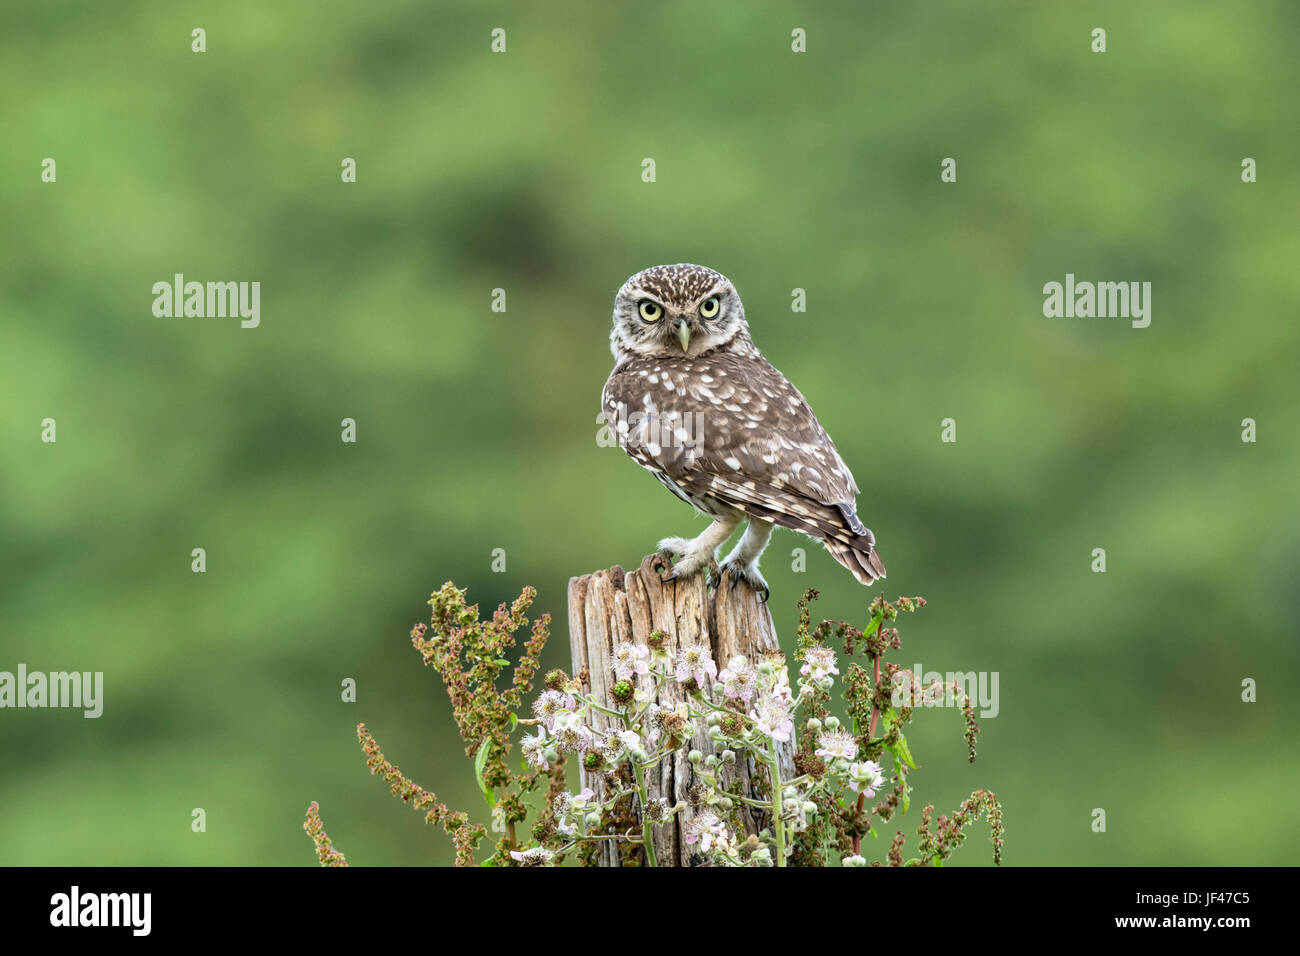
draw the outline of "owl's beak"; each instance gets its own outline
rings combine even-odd
[[[676,323],[677,332],[677,336],[684,352],[688,351],[689,344],[691,336],[691,327],[689,321],[684,317],[678,319]]]

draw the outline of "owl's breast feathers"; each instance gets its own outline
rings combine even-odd
[[[884,576],[874,552],[874,536],[856,516],[857,483],[799,390],[756,351],[719,351],[695,357],[632,357],[617,365],[602,392],[605,418],[625,452],[688,501],[720,503],[825,541],[833,554],[862,579]],[[858,550],[872,566],[862,569],[844,561],[836,549]]]

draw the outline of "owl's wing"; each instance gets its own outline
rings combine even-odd
[[[853,476],[803,395],[787,378],[759,355],[724,355],[707,366],[712,370],[687,377],[688,393],[703,405],[711,406],[704,435],[704,446],[711,454],[704,456],[703,467],[725,476],[739,471],[749,477],[761,477],[826,505],[854,505],[859,489]],[[739,470],[728,459],[740,461]]]
[[[623,433],[631,437],[624,449],[643,466],[666,477],[691,496],[717,498],[749,514],[821,538],[832,538],[853,546],[869,548],[875,540],[855,514],[858,485],[801,393],[759,354],[724,354],[674,362],[652,361],[615,372],[605,387],[606,418],[617,403],[634,413],[653,409],[655,424],[638,434],[635,420]]]

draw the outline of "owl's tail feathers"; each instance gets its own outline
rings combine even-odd
[[[833,538],[826,538],[825,545],[835,559],[850,571],[861,584],[869,586],[876,580],[886,578],[885,568],[873,545],[864,542],[861,548],[855,547]]]

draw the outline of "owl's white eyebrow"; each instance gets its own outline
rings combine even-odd
[[[711,298],[716,297],[722,299],[722,290],[726,287],[720,284],[709,292],[701,297],[693,303],[693,308],[698,309],[701,304]]]

